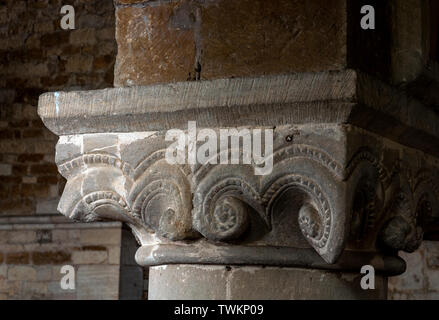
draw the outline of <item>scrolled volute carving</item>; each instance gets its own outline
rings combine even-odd
[[[248,206],[242,201],[232,196],[225,195],[219,198],[215,203],[212,213],[208,215],[207,219],[209,219],[208,225],[214,230],[211,230],[215,237],[209,236],[213,239],[224,240],[230,240],[238,237],[246,231],[249,219]]]
[[[321,237],[323,232],[322,221],[321,217],[318,211],[312,204],[306,203],[301,208],[299,211],[299,217],[298,219],[301,230],[304,236],[309,239],[317,239]]]
[[[282,177],[275,181],[265,193],[262,200],[267,204],[267,214],[270,215],[272,208],[274,202],[283,191],[289,188],[297,188],[303,191],[307,196],[299,212],[298,219],[301,230],[303,234],[310,244],[319,252],[322,248],[326,246],[329,237],[331,226],[331,211],[329,202],[318,184],[314,181],[302,175],[294,174]]]
[[[375,169],[379,179],[383,187],[386,188],[390,185],[391,179],[391,175],[385,167],[371,149],[366,147],[361,147],[357,152],[351,159],[346,167],[344,174],[344,178],[345,180],[349,179],[354,172],[358,171],[358,167],[363,163],[367,163]]]
[[[140,153],[131,157],[121,154],[85,154],[63,161],[59,166],[60,170],[68,180],[60,205],[60,211],[72,219],[88,222],[92,221],[113,220],[125,222],[130,226],[143,246],[169,245],[202,247],[207,243],[213,246],[225,246],[216,242],[229,242],[227,246],[244,248],[250,252],[254,246],[309,250],[321,263],[334,264],[339,261],[347,243],[349,250],[369,250],[381,252],[381,248],[376,244],[382,244],[393,253],[399,250],[414,251],[422,241],[424,225],[439,215],[437,209],[437,198],[438,190],[429,174],[419,174],[418,178],[401,178],[401,165],[394,165],[398,170],[388,170],[382,163],[391,163],[384,154],[377,151],[378,156],[367,148],[361,148],[348,163],[320,144],[313,146],[302,144],[280,144],[273,154],[273,169],[271,173],[261,176],[255,175],[254,165],[227,165],[219,163],[193,166],[166,162],[164,150],[151,146],[145,154]],[[217,262],[223,257],[211,256],[209,262]],[[348,241],[348,235],[355,235],[354,241]],[[232,262],[242,261],[237,255]],[[313,248],[323,260],[313,253]]]
[[[405,159],[395,157],[391,164],[391,170],[387,169],[369,149],[362,147],[349,163],[347,170],[349,178],[348,182],[354,191],[353,195],[352,218],[350,235],[356,246],[360,244],[364,248],[374,245],[378,250],[383,249],[387,250],[413,252],[420,246],[424,236],[424,231],[429,229],[430,225],[434,223],[434,213],[437,209],[437,185],[435,175],[424,166],[417,173],[412,164]]]
[[[192,227],[191,206],[191,196],[190,187],[184,173],[180,167],[167,164],[165,160],[161,159],[153,163],[148,167],[144,168],[143,174],[139,174],[129,194],[129,201],[132,205],[132,212],[134,216],[142,220],[145,224],[149,226],[160,236],[173,240],[182,240],[188,238],[192,238],[197,236]]]
[[[257,192],[242,179],[238,177],[234,178],[229,177],[211,184],[207,184],[201,183],[194,194],[194,212],[193,219],[194,227],[204,236],[208,239],[215,241],[226,241],[236,239],[242,235],[248,228],[250,215],[252,210],[250,205],[251,199],[255,200],[259,199]]]

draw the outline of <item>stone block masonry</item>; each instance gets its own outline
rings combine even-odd
[[[111,87],[113,83],[113,72],[116,53],[114,8],[112,0],[6,0],[0,2],[0,232],[0,299],[118,299],[127,296],[136,299],[141,298],[143,292],[133,291],[129,281],[137,278],[126,276],[121,268],[121,245],[125,241],[119,224],[98,224],[93,227],[73,224],[46,214],[55,213],[65,183],[54,163],[56,137],[46,129],[37,115],[37,101],[39,94],[46,91],[95,89]],[[76,13],[76,29],[67,31],[60,29],[60,7],[66,4],[74,5]],[[65,291],[60,288],[61,267],[67,264],[75,266],[77,291]],[[143,274],[138,266],[139,283],[143,283]],[[123,293],[120,288],[122,279],[125,283]]]
[[[343,69],[347,65],[345,42],[347,25],[345,0],[312,0],[308,1],[274,0],[219,0],[135,1],[117,0],[116,5],[116,37],[118,45],[118,55],[115,70],[115,86],[128,86],[191,80],[204,80],[297,72],[313,72]]]
[[[121,223],[99,223],[90,225],[72,223],[60,217],[38,217],[30,219],[22,219],[16,218],[0,219],[0,299],[118,299],[123,297],[120,292],[121,270],[125,263],[121,258],[121,246],[123,242]],[[63,290],[60,285],[60,281],[63,276],[60,272],[62,265],[70,265],[74,267],[76,275],[76,290]],[[136,280],[142,283],[143,273]],[[136,298],[141,298],[142,292],[138,292]],[[128,291],[123,294],[129,294],[133,291]],[[131,286],[127,282],[125,286]]]
[[[417,252],[412,254],[400,254],[407,263],[407,272],[399,277],[390,278],[389,283],[389,299],[396,300],[439,300],[439,247],[437,242],[429,241],[425,241]]]

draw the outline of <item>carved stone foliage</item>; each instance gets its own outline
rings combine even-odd
[[[274,259],[279,264],[292,260],[291,251],[284,251],[290,258],[284,258],[280,253],[274,258],[258,256],[262,247],[277,250],[314,250],[326,264],[337,264],[345,249],[375,252],[413,251],[419,246],[426,228],[439,220],[439,191],[433,165],[412,166],[411,162],[389,153],[382,147],[374,149],[371,145],[356,148],[356,152],[347,152],[346,140],[339,140],[347,134],[339,128],[331,129],[330,134],[308,134],[314,130],[299,132],[297,139],[289,139],[292,129],[288,127],[276,130],[274,138],[273,167],[267,175],[255,175],[256,163],[234,165],[211,162],[205,165],[171,164],[165,158],[166,151],[163,143],[157,144],[147,135],[139,141],[120,142],[116,152],[91,149],[84,153],[66,157],[58,163],[59,170],[68,181],[58,209],[69,218],[86,221],[107,220],[120,220],[130,225],[142,246],[169,248],[174,245],[181,246],[173,251],[176,260],[189,261],[181,252],[186,252],[195,260],[208,244],[218,249],[200,260],[211,263],[227,262],[232,263],[249,262],[265,264]],[[226,252],[221,251],[224,245],[236,247]],[[154,252],[150,252],[149,260],[154,261]],[[132,150],[138,150],[135,157],[131,156]],[[187,245],[192,245],[192,251],[187,251]],[[154,139],[163,139],[155,134]]]
[[[412,169],[410,165],[406,160],[398,159],[390,167],[385,167],[371,149],[367,150],[363,148],[355,156],[347,170],[355,171],[351,180],[355,182],[351,231],[351,242],[362,242],[362,245],[368,244],[383,250],[413,252],[419,247],[423,239],[424,231],[433,225],[438,223],[439,207],[437,203],[439,197],[436,174],[434,168],[423,167],[419,169]],[[350,167],[358,167],[351,170]]]
[[[414,174],[407,164],[401,164],[399,167],[399,175],[394,178],[394,184],[393,197],[387,209],[387,216],[388,220],[382,230],[381,239],[384,243],[388,247],[394,250],[403,250],[407,252],[413,252],[419,247],[423,239],[424,231],[429,233],[429,229],[437,224],[439,220],[439,208],[438,204],[439,194],[437,186],[437,177],[434,172],[423,169]]]
[[[421,228],[417,226],[416,213],[413,207],[413,202],[407,194],[400,190],[394,198],[391,206],[389,209],[389,215],[390,217],[383,229],[381,235],[381,239],[387,247],[397,250],[403,250],[409,252],[415,251],[421,244],[423,236],[423,232]]]

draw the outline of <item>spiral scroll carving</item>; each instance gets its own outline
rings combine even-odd
[[[207,238],[216,241],[224,241],[236,239],[240,236],[247,230],[249,222],[249,212],[250,208],[244,199],[247,198],[259,199],[257,192],[242,180],[238,178],[229,178],[219,182],[206,191],[202,189],[195,193],[194,198],[194,225],[197,230]]]
[[[180,240],[195,236],[192,228],[191,209],[191,196],[188,184],[186,178],[178,167],[173,167],[163,162],[159,162],[151,167],[151,174],[140,175],[130,193],[129,200],[132,205],[132,214],[143,221],[160,235],[171,240]]]
[[[91,153],[72,157],[70,152],[58,165],[60,172],[68,179],[59,208],[62,213],[74,219],[88,222],[92,221],[113,220],[125,222],[132,228],[142,245],[149,246],[158,244],[170,245],[173,240],[183,247],[191,243],[226,246],[215,242],[229,242],[229,245],[249,248],[259,246],[314,249],[327,264],[337,262],[345,248],[376,251],[414,251],[422,241],[424,231],[439,220],[438,201],[439,189],[437,179],[423,163],[422,172],[412,175],[420,166],[405,169],[398,153],[390,150],[365,146],[352,153],[352,148],[347,152],[337,139],[326,144],[326,137],[307,133],[297,142],[284,140],[286,128],[279,131],[275,136],[272,171],[264,176],[254,175],[255,164],[236,164],[228,166],[222,163],[192,164],[167,163],[165,145],[159,136],[150,136],[120,145],[115,154]],[[222,258],[215,255],[212,261]]]
[[[327,243],[330,234],[331,226],[331,218],[332,214],[328,199],[324,194],[316,182],[308,178],[301,175],[289,175],[276,180],[266,192],[262,200],[267,204],[267,212],[270,212],[273,202],[282,191],[292,187],[298,187],[310,195],[314,202],[314,206],[310,204],[304,204],[299,213],[299,224],[303,234],[314,248],[323,248]]]
[[[323,229],[322,226],[322,220],[316,208],[310,204],[304,204],[299,211],[299,217],[298,219],[303,235],[309,239],[316,239],[321,237],[321,233]]]

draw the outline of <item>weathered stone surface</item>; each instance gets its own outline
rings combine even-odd
[[[428,267],[432,268],[433,269],[439,269],[439,247],[436,242],[432,242],[428,241],[429,242],[425,242],[426,253],[425,254]]]
[[[196,121],[199,127],[275,126],[289,124],[320,123],[350,123],[408,146],[438,156],[439,152],[436,146],[439,142],[439,116],[430,108],[417,99],[410,98],[407,94],[369,76],[349,70],[340,72],[324,73],[313,73],[255,78],[230,79],[196,82],[190,82],[142,87],[109,89],[90,92],[48,93],[41,96],[39,104],[39,114],[48,128],[58,135],[101,132],[134,132],[180,128],[187,128],[187,121]],[[393,126],[388,125],[389,120]]]
[[[436,209],[438,205],[436,185],[437,165],[435,158],[395,143],[350,125],[342,124],[276,126],[273,133],[273,170],[262,176],[255,175],[255,163],[234,165],[210,164],[179,165],[167,163],[164,152],[171,142],[164,140],[164,131],[120,133],[81,134],[61,137],[56,160],[61,174],[68,179],[58,210],[68,217],[89,222],[104,219],[123,221],[131,227],[142,246],[137,253],[136,261],[142,265],[155,265],[177,263],[278,265],[335,270],[356,270],[366,264],[372,264],[380,273],[397,274],[404,271],[404,263],[391,253],[401,250],[411,252],[419,246],[423,236],[438,220]],[[98,243],[112,244],[113,235],[120,242],[120,232],[97,239],[93,230],[82,230],[81,243],[86,244],[89,238]],[[346,256],[341,256],[345,248],[349,250]],[[193,242],[174,242],[187,239]],[[364,250],[372,255],[361,254]]]
[[[224,266],[194,266],[164,265],[150,268],[149,292],[151,293],[148,298],[151,300],[172,300],[179,299],[202,300],[222,300],[227,298],[227,284],[226,270]],[[182,285],[187,281],[192,284],[196,278],[197,285],[191,286],[186,286]]]
[[[342,275],[323,271],[285,268],[240,267],[175,265],[158,266],[150,269],[150,285],[149,289],[151,293],[149,299],[154,300],[174,299],[193,300],[217,299],[222,300],[263,300],[267,299],[280,300],[328,299],[337,300],[386,299],[386,278],[381,276],[376,277],[376,289],[371,292],[362,290],[359,284],[361,274],[346,274]]]
[[[343,69],[346,65],[346,50],[345,46],[346,32],[346,14],[345,1],[334,0],[328,1],[313,0],[309,1],[273,0],[268,2],[263,0],[218,0],[208,2],[201,6],[200,12],[201,44],[201,79],[208,79],[250,76],[299,72],[311,72]],[[321,43],[326,43],[322,48]]]
[[[423,270],[424,265],[419,263],[419,260],[422,260],[422,257],[419,252],[409,254],[404,254],[404,258],[407,264],[407,271],[403,277],[392,279],[392,285],[398,287],[400,291],[408,290],[417,290],[423,288],[423,276],[422,278]]]
[[[190,82],[142,87],[109,89],[86,92],[64,92],[48,93],[41,96],[39,106],[39,115],[50,129],[58,135],[99,132],[133,132],[179,128],[186,128],[188,120],[196,121],[199,126],[217,127],[221,126],[226,127],[246,125],[276,125],[308,122],[313,123],[346,123],[355,96],[356,74],[352,71],[338,73],[301,74],[270,77],[214,80],[214,81]],[[240,116],[243,114],[252,114],[251,118]]]
[[[111,299],[113,300],[118,299],[119,285],[119,266],[103,266],[85,265],[79,267],[77,271],[77,296],[79,300],[94,299],[107,299],[105,300]]]
[[[180,18],[194,24],[191,11],[186,12],[187,0],[169,2],[156,6],[118,8],[116,12],[116,38],[118,45],[118,55],[115,67],[115,86],[127,86],[180,81],[184,81],[189,78],[194,71],[195,55],[194,35],[193,26],[180,26],[179,15],[182,10],[187,17]]]
[[[133,6],[137,1],[118,2],[116,39],[119,47],[115,73],[115,86],[144,85],[158,83],[191,80],[280,74],[292,72],[338,70],[346,68],[346,12],[345,1],[341,0],[324,1],[314,0],[305,3],[301,1],[275,0],[268,2],[261,0],[227,0],[193,1],[182,0],[162,3],[143,2],[141,6]],[[320,43],[325,43],[323,49]]]
[[[340,274],[315,270],[266,268],[250,267],[245,268],[232,268],[229,281],[231,295],[230,298],[234,300],[240,300],[244,299],[259,300],[267,296],[273,299],[306,300],[311,299],[354,300],[381,300],[386,299],[386,286],[387,278],[378,275],[375,282],[376,286],[372,293],[361,289],[360,282],[362,275],[357,273],[347,274],[340,275]]]
[[[439,295],[438,273],[439,274],[436,262],[438,255],[438,243],[435,241],[424,241],[418,251],[412,254],[400,253],[400,256],[407,261],[407,271],[398,277],[389,278],[389,299],[397,300],[401,299],[412,300],[424,299],[431,300],[435,300]]]
[[[439,270],[429,270],[431,271],[427,274],[427,278],[428,284],[427,288],[432,291],[438,291],[439,285]],[[437,294],[439,295],[439,291]]]

